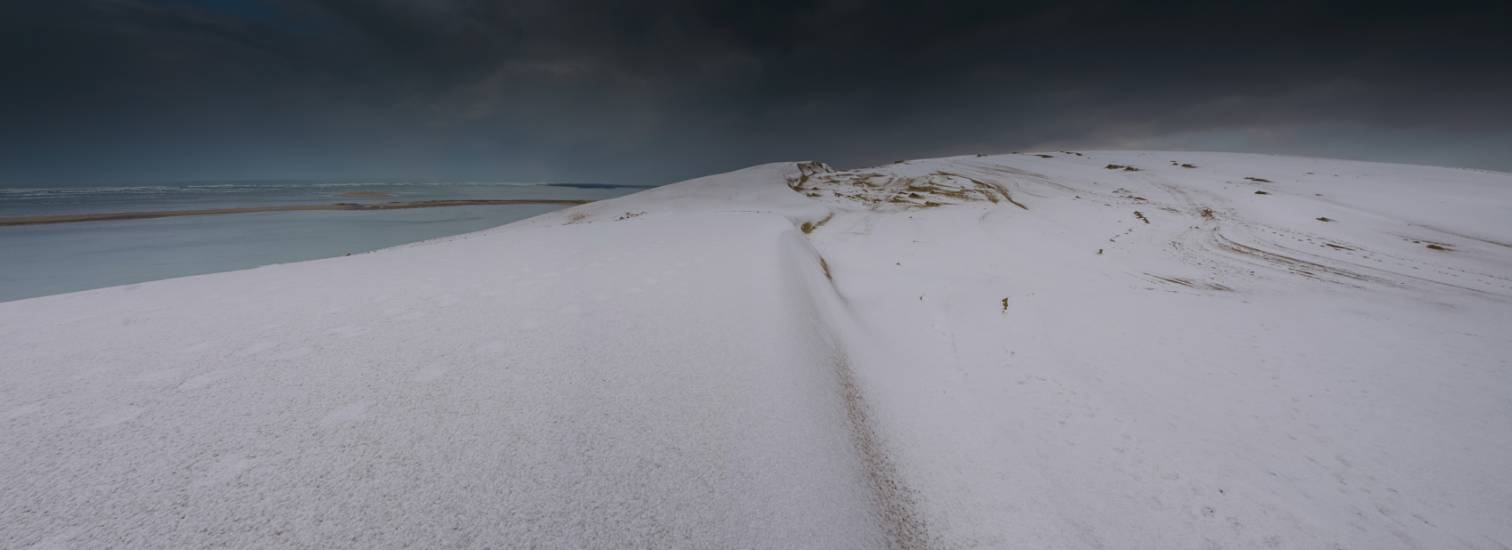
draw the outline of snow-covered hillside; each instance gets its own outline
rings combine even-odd
[[[368,254],[0,303],[0,547],[295,547],[1098,548],[1509,548],[1512,536],[1512,174],[1260,155],[1162,152],[1053,152],[913,161],[841,172],[817,163],[774,164],[693,180],[471,234]]]

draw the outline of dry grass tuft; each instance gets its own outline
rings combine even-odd
[[[835,214],[831,213],[816,222],[804,222],[800,228],[804,234],[809,234],[823,225],[832,219]]]

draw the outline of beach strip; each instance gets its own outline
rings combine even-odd
[[[81,222],[147,219],[171,217],[297,211],[367,211],[462,206],[493,206],[542,204],[565,205],[581,205],[592,201],[576,199],[468,199],[464,200],[433,200],[377,203],[349,203],[303,204],[203,209],[46,215],[0,218],[0,226],[14,226]]]

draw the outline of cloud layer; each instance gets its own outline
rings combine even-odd
[[[65,0],[0,6],[0,63],[6,75],[0,99],[0,184],[194,179],[334,178],[543,179],[658,183],[765,161],[815,158],[841,165],[881,163],[896,158],[1043,148],[1183,148],[1242,150],[1512,169],[1512,34],[1502,30],[1512,18],[1507,2],[1099,2],[939,2],[911,1],[642,2],[411,0]]]

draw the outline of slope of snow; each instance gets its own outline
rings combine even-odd
[[[835,171],[817,163],[773,164],[685,182],[472,234],[347,257],[0,303],[0,546],[594,547],[1507,548],[1512,542],[1512,220],[1512,174],[1256,155],[1159,152],[1058,152],[912,161],[863,170]]]

